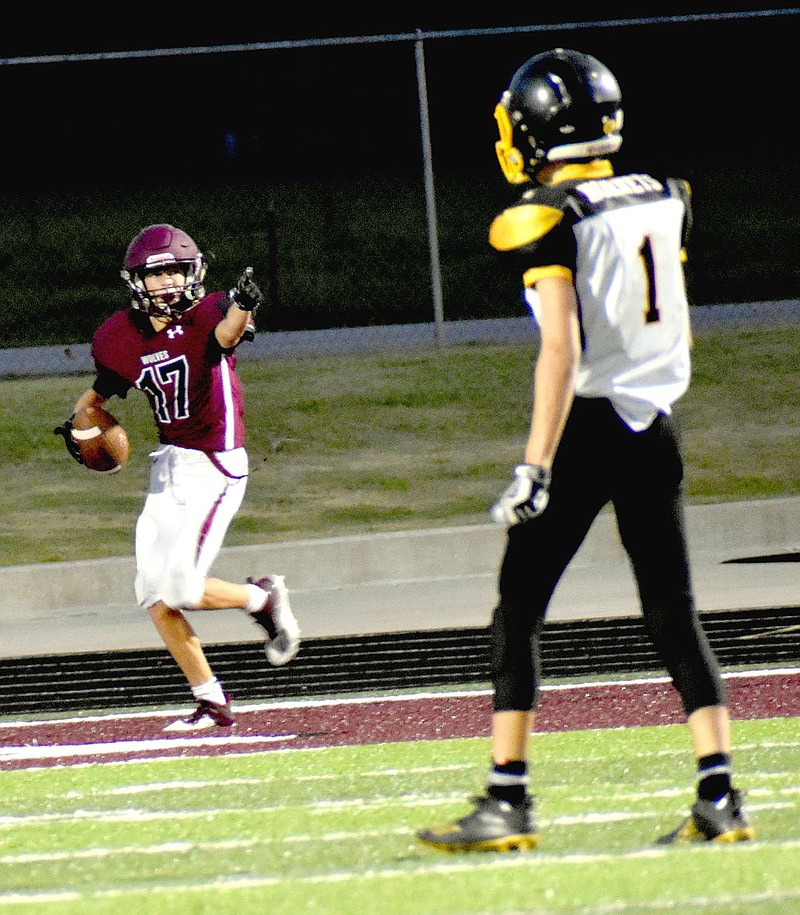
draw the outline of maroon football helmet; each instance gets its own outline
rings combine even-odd
[[[205,258],[191,237],[179,228],[166,224],[146,226],[131,242],[126,252],[121,276],[132,294],[132,306],[148,314],[177,318],[195,305],[205,294],[203,283],[206,270]],[[152,301],[144,283],[144,274],[177,264],[183,269],[186,279],[183,295],[178,302],[169,304]]]

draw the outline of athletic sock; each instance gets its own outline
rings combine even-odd
[[[519,805],[524,802],[527,794],[528,778],[526,761],[514,760],[504,764],[494,763],[489,775],[488,784],[488,795],[498,800],[505,801],[513,805]]]
[[[249,599],[247,605],[242,609],[249,614],[257,613],[263,606],[266,599],[266,592],[261,588],[249,582],[246,586],[249,592]]]
[[[221,705],[225,705],[227,700],[221,685],[215,676],[211,680],[192,688],[192,692],[196,700],[206,700]]]
[[[730,756],[725,753],[713,753],[698,759],[698,783],[697,790],[699,798],[711,801],[717,801],[728,793],[731,789],[731,777],[732,769]]]

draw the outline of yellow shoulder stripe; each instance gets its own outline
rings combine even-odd
[[[561,210],[537,204],[523,204],[506,210],[495,218],[490,227],[489,242],[497,251],[509,251],[537,240],[545,235],[563,219]]]
[[[559,265],[552,265],[544,267],[532,268],[526,271],[523,275],[523,281],[525,288],[533,287],[541,279],[547,277],[559,277],[564,279],[571,283],[573,280],[573,273],[569,268]]]

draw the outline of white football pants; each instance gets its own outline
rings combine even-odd
[[[210,456],[200,451],[163,444],[151,454],[152,464],[149,492],[136,525],[135,549],[136,555],[135,594],[140,607],[148,608],[160,600],[173,609],[192,609],[201,600],[208,572],[221,547],[228,528],[242,502],[247,483],[248,457],[243,448]]]

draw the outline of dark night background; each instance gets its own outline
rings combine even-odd
[[[94,20],[89,41],[73,21],[59,34],[52,28],[2,36],[0,52],[5,58],[163,48],[206,47],[352,36],[407,36],[401,40],[319,47],[175,56],[143,59],[0,66],[6,128],[4,181],[14,183],[22,176],[59,183],[142,180],[182,167],[216,167],[226,157],[225,134],[236,134],[240,153],[258,173],[305,174],[332,171],[418,169],[420,151],[413,43],[408,37],[418,28],[434,34],[424,43],[436,169],[474,171],[494,166],[492,108],[514,69],[532,54],[559,44],[598,55],[617,74],[624,92],[626,156],[661,161],[674,171],[701,173],[722,166],[777,166],[793,155],[797,41],[800,19],[795,15],[741,15],[736,19],[566,29],[524,33],[437,37],[445,31],[518,29],[525,21],[496,21],[485,12],[480,16],[424,17],[417,23],[410,15],[346,17],[329,26],[315,19],[261,27],[249,20],[147,25],[136,19],[116,29]],[[537,16],[536,23],[549,29],[560,21],[551,14],[549,23]],[[659,18],[658,6],[647,19]]]
[[[207,188],[246,185],[265,189],[291,180],[319,189],[320,198],[331,197],[325,182],[392,177],[422,187],[422,157],[413,36],[423,30],[434,170],[443,208],[443,233],[457,231],[446,223],[471,198],[482,197],[467,218],[481,221],[479,248],[493,214],[516,196],[502,178],[495,157],[493,107],[514,70],[533,54],[560,45],[593,53],[614,70],[623,90],[624,141],[617,165],[687,177],[694,187],[699,261],[710,278],[702,300],[753,301],[796,297],[800,272],[793,262],[800,238],[795,177],[799,10],[787,8],[779,15],[757,15],[747,6],[735,18],[699,19],[561,28],[563,16],[531,14],[540,31],[501,32],[529,25],[525,18],[487,14],[415,15],[408,7],[380,15],[343,13],[336,20],[285,11],[282,25],[226,6],[225,17],[168,17],[162,23],[135,13],[119,22],[102,12],[84,24],[73,16],[41,28],[7,30],[0,39],[0,81],[5,117],[0,195],[19,203],[40,194],[87,193],[98,189],[128,199],[153,186],[186,189],[199,201]],[[19,57],[220,46],[343,37],[366,39],[341,44],[79,62],[18,63]],[[698,16],[696,9],[648,8],[646,18]],[[606,20],[631,20],[611,7],[601,10]]]

